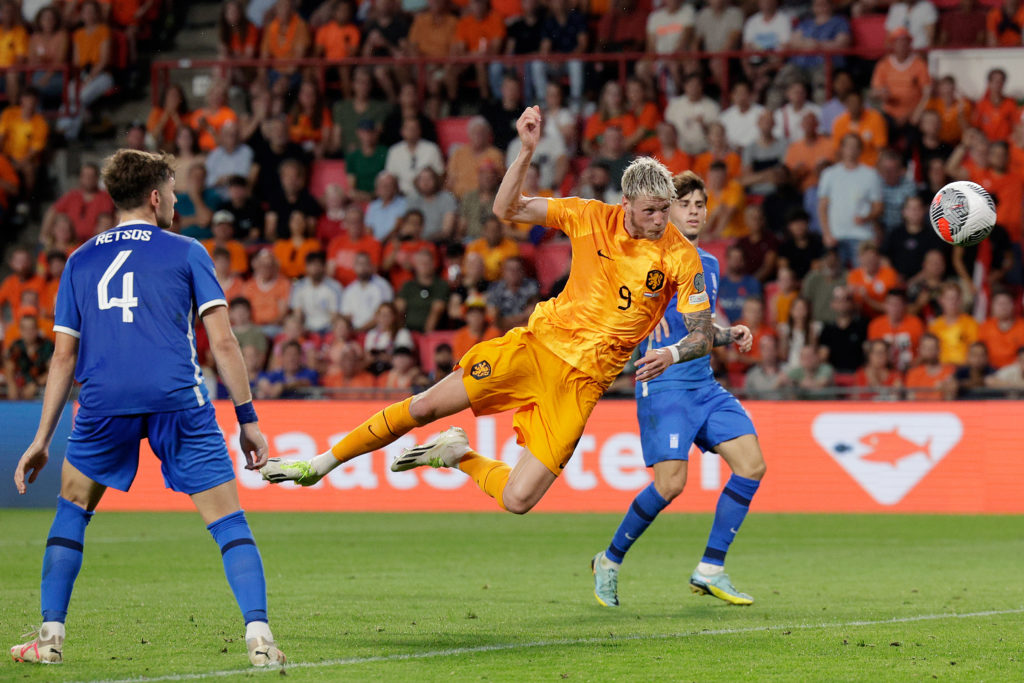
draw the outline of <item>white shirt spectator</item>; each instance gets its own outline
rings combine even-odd
[[[444,160],[440,149],[436,143],[421,139],[416,143],[415,148],[410,148],[409,144],[404,141],[398,142],[389,149],[386,157],[385,170],[394,175],[398,180],[400,190],[405,195],[409,196],[415,191],[414,186],[415,177],[425,168],[429,167],[434,169],[438,174],[443,176],[445,172]]]
[[[764,110],[762,105],[755,103],[750,106],[746,112],[741,112],[736,105],[731,106],[722,112],[719,120],[725,128],[727,140],[731,146],[741,149],[746,147],[756,141],[758,136],[757,122]]]
[[[757,49],[768,51],[778,50],[785,46],[790,40],[792,32],[792,23],[790,17],[779,10],[771,19],[766,19],[761,11],[756,13],[747,19],[743,31],[743,44],[752,46]]]
[[[654,44],[655,52],[659,54],[669,54],[675,52],[679,49],[679,42],[686,29],[694,26],[696,22],[696,12],[691,4],[684,3],[674,12],[670,12],[667,7],[663,7],[651,13],[648,18],[646,26],[646,32],[648,36],[654,36]]]
[[[717,14],[709,7],[704,7],[697,15],[695,22],[695,34],[700,40],[705,51],[716,52],[726,49],[729,37],[735,33],[741,33],[744,27],[744,13],[739,7],[727,6],[721,14]]]
[[[840,162],[824,170],[820,178],[818,189],[818,198],[828,198],[828,218],[830,231],[833,237],[840,240],[867,240],[875,237],[871,223],[859,224],[854,219],[870,214],[872,203],[882,201],[882,179],[874,168],[861,164],[851,170]]]
[[[803,117],[809,113],[814,113],[820,123],[822,119],[820,106],[807,100],[799,111],[795,110],[792,104],[788,103],[773,112],[774,120],[773,135],[777,138],[790,142],[803,140],[805,136],[802,126]]]
[[[540,187],[549,189],[553,188],[556,169],[559,159],[567,155],[567,149],[560,135],[554,137],[543,135],[537,145],[531,161],[538,164],[540,174],[539,181]],[[521,142],[517,136],[509,145],[506,154],[506,167],[510,166],[517,156],[521,148]]]
[[[373,274],[367,282],[357,279],[344,288],[341,305],[341,313],[349,317],[354,327],[358,329],[362,328],[373,320],[377,310],[382,303],[394,301],[393,290],[389,282],[379,275]]]
[[[376,239],[382,242],[388,238],[400,218],[407,210],[407,202],[404,197],[396,196],[385,206],[380,199],[376,199],[368,204],[364,217],[364,223],[371,231]]]
[[[696,102],[691,101],[686,95],[681,95],[670,100],[665,112],[665,120],[673,124],[678,132],[678,146],[685,152],[691,156],[707,150],[707,141],[705,127],[716,120],[720,111],[719,105],[706,96]]]
[[[254,160],[253,150],[246,144],[239,144],[233,152],[227,152],[223,147],[219,146],[212,150],[207,157],[205,163],[207,174],[207,186],[212,187],[232,176],[236,175],[248,177]]]
[[[376,328],[367,331],[364,341],[364,349],[368,354],[377,351],[390,352],[397,348],[408,348],[415,349],[415,344],[411,332],[405,328],[400,328],[394,336],[388,331],[381,331]]]
[[[329,277],[325,277],[319,284],[315,284],[310,277],[304,277],[292,286],[289,306],[293,310],[301,310],[304,315],[306,329],[316,332],[326,331],[330,326],[335,314],[341,311],[343,287],[337,281]]]
[[[928,0],[919,0],[912,4],[908,2],[894,2],[889,8],[885,23],[885,29],[887,34],[901,27],[906,28],[911,36],[913,49],[922,49],[931,47],[927,27],[936,25],[938,20],[938,12],[934,5]]]

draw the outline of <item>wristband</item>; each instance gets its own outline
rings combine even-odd
[[[665,348],[669,350],[673,360],[673,364],[676,364],[680,362],[680,355],[679,350],[677,346],[673,344]]]
[[[235,406],[236,417],[239,423],[239,424],[254,423],[259,421],[251,400],[245,403]]]

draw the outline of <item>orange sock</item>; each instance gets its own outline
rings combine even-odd
[[[358,456],[385,447],[420,424],[412,417],[409,409],[412,399],[411,397],[403,401],[390,405],[372,416],[362,424],[357,427],[331,448],[332,453],[337,460],[343,463]]]
[[[501,507],[505,509],[502,494],[510,476],[511,468],[508,464],[493,459],[487,458],[471,450],[463,457],[458,466],[460,470],[470,476],[482,491],[496,500]]]

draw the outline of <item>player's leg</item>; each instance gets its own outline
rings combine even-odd
[[[766,470],[763,456],[752,424],[737,400],[723,389],[714,403],[715,407],[707,424],[698,436],[697,444],[706,450],[713,450],[723,458],[733,471],[719,498],[712,527],[704,554],[690,580],[694,592],[714,595],[733,604],[752,604],[753,598],[736,590],[724,570],[726,555],[747,514],[752,499]]]
[[[284,461],[274,458],[260,470],[264,479],[273,483],[294,481],[304,486],[313,485],[334,468],[360,455],[383,448],[415,428],[470,407],[469,397],[463,384],[463,371],[458,367],[454,372],[421,394],[390,405],[375,414],[351,431],[328,451],[308,461]]]
[[[85,531],[106,488],[91,479],[65,460],[62,470],[61,492],[58,498],[56,513],[48,535],[43,561],[41,588],[42,625],[35,639],[11,648],[12,658],[20,662],[61,663],[67,612],[74,584],[82,565]]]
[[[262,560],[239,500],[233,465],[211,405],[207,404],[190,409],[149,415],[147,427],[150,444],[161,462],[161,468],[167,487],[190,496],[220,551],[225,574],[244,619],[246,630],[245,638],[250,661],[255,667],[285,662],[285,656],[278,648],[268,625],[266,587]]]
[[[653,470],[655,480],[635,497],[606,549],[600,552],[592,559],[591,566],[594,579],[594,594],[600,604],[613,607],[619,604],[617,592],[618,572],[627,552],[668,504],[683,491],[687,479],[689,446],[704,415],[699,401],[693,395],[693,391],[679,392],[659,392],[637,398],[637,415],[645,464]],[[681,410],[679,406],[690,406],[688,410]]]

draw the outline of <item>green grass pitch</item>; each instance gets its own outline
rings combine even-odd
[[[750,515],[732,550],[727,567],[738,587],[756,597],[753,607],[735,607],[689,593],[687,579],[704,547],[710,516],[664,514],[633,549],[620,575],[620,609],[601,608],[593,598],[588,559],[605,545],[619,520],[613,515],[389,514],[264,514],[249,515],[267,570],[272,628],[289,658],[285,681],[389,680],[795,681],[1024,680],[1024,517]],[[239,615],[221,569],[219,554],[197,515],[99,513],[88,528],[85,562],[71,606],[63,666],[0,665],[0,681],[191,680],[279,680],[280,672],[249,669]],[[0,515],[0,622],[7,647],[38,622],[39,569],[51,511],[1,510]]]

